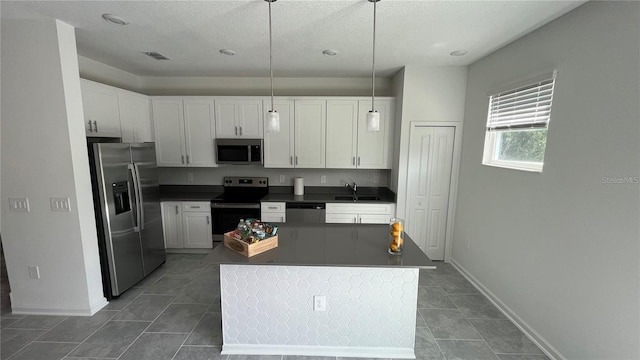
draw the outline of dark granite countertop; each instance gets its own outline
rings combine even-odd
[[[404,242],[405,246],[403,255],[390,255],[387,250],[390,238],[388,225],[332,224],[288,224],[279,225],[278,236],[278,247],[252,257],[246,257],[227,248],[222,245],[216,246],[210,254],[202,260],[206,263],[217,264],[261,264],[307,266],[354,266],[377,267],[409,267],[429,269],[435,269],[437,263],[432,262],[420,248],[405,234]]]
[[[160,201],[209,201],[215,197],[223,193],[223,187],[220,185],[160,185]]]

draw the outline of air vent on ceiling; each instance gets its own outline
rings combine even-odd
[[[145,52],[145,54],[157,60],[170,60],[170,59],[163,55],[157,52],[151,51],[153,52]]]

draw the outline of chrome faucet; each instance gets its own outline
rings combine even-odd
[[[351,185],[348,183],[345,184],[345,186],[351,189],[353,193],[354,199],[355,200],[357,200],[357,185],[354,180],[353,185]]]

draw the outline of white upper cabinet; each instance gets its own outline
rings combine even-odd
[[[263,109],[262,98],[215,98],[215,107],[216,138],[250,138],[263,139]]]
[[[366,116],[371,108],[371,100],[327,100],[327,131],[326,168],[333,168],[391,169],[391,155],[393,140],[393,116],[394,112],[393,99],[378,99],[375,103],[376,110],[380,113],[380,132],[366,132]]]
[[[141,142],[154,142],[151,115],[151,106],[148,96],[139,94],[133,92],[122,90],[118,90],[117,95],[118,99],[120,120],[122,142],[128,143]]]
[[[294,163],[295,167],[306,168],[325,168],[325,149],[326,127],[326,101],[322,100],[296,100],[295,103],[294,129],[295,135],[295,150]]]
[[[375,108],[380,114],[380,131],[376,132],[368,132],[366,128],[366,116],[371,108],[371,101],[367,100],[359,101],[358,132],[357,148],[356,167],[366,169],[391,169],[391,155],[393,140],[393,127],[392,120],[394,113],[394,101],[387,99],[375,100]]]
[[[110,86],[105,85],[82,79],[81,80],[81,88],[86,136],[91,137],[121,137],[121,133],[119,111],[117,89]]]
[[[356,168],[357,146],[358,100],[327,100],[327,120],[326,161],[326,168]]]
[[[173,167],[217,167],[215,160],[214,141],[215,132],[214,119],[214,99],[209,97],[159,97],[152,100],[156,147],[156,154],[158,166]]]
[[[273,133],[264,132],[264,167],[269,168],[293,168],[295,152],[294,147],[294,123],[293,119],[294,113],[294,100],[278,100],[274,101],[274,109],[279,113],[280,123],[280,131]],[[265,112],[271,109],[271,103],[266,101],[264,106]]]

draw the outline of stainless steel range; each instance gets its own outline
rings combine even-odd
[[[214,246],[219,245],[223,240],[223,234],[234,229],[237,226],[239,219],[255,218],[259,219],[261,215],[260,210],[260,200],[268,194],[268,178],[264,177],[224,177],[223,182],[224,190],[223,194],[211,200],[211,212],[213,221],[212,231]]]

